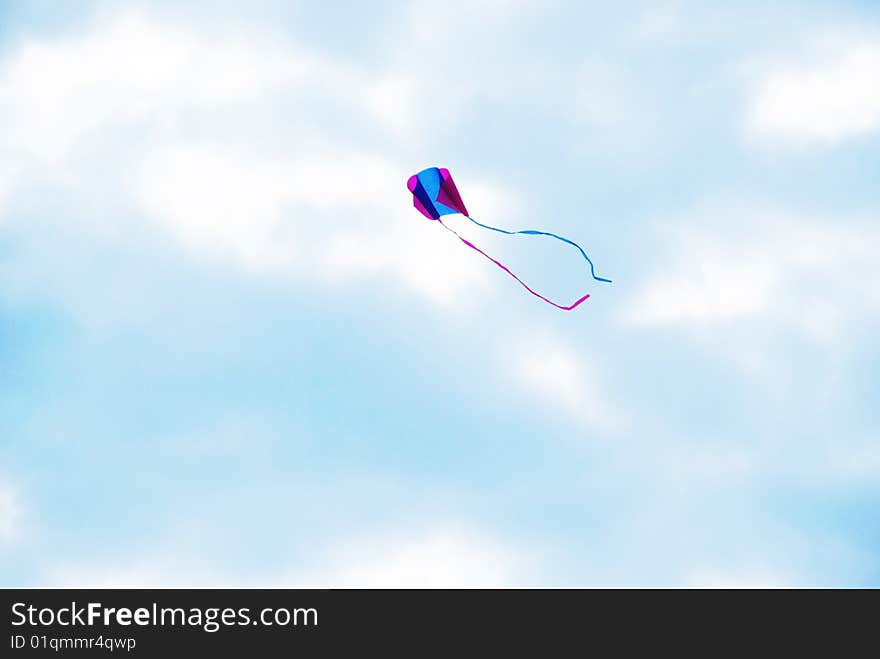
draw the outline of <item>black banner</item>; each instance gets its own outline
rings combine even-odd
[[[307,652],[309,656],[332,656],[356,650],[418,656],[431,649],[467,655],[476,643],[496,650],[534,648],[540,657],[569,648],[622,650],[662,646],[678,648],[706,637],[713,647],[744,647],[792,632],[791,641],[812,637],[844,610],[829,601],[815,602],[815,594],[754,592],[725,593],[713,592],[545,590],[143,590],[20,590],[0,591],[6,635],[0,647],[0,657],[57,656],[61,654],[128,656],[207,656],[210,651],[238,657],[253,652],[280,654]],[[846,614],[848,640],[860,630],[859,619],[873,619],[868,608]]]

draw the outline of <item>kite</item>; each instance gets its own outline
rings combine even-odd
[[[448,169],[432,167],[424,170],[410,177],[407,186],[413,197],[413,206],[430,220],[438,221],[446,230],[454,234],[460,241],[492,262],[520,283],[528,292],[560,310],[571,311],[591,296],[587,293],[568,306],[559,304],[536,292],[506,266],[489,255],[443,222],[441,218],[445,215],[460,214],[479,227],[508,235],[548,236],[576,248],[589,265],[592,278],[600,282],[611,283],[611,280],[597,276],[593,263],[579,244],[566,238],[549,232],[534,230],[523,230],[513,231],[494,227],[481,223],[470,217]]]

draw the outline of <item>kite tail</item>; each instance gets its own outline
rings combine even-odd
[[[487,229],[508,235],[539,235],[548,236],[554,238],[577,248],[585,260],[589,263],[591,274],[594,280],[611,284],[611,280],[596,275],[593,263],[582,247],[573,241],[561,236],[552,233],[534,230],[529,230],[511,231],[490,226],[481,223],[466,215],[465,217],[478,226]]]
[[[587,293],[569,306],[564,306],[556,303],[533,290],[507,267],[464,238],[454,230],[449,227],[440,220],[438,220],[443,227],[455,235],[463,243],[497,265],[506,272],[524,287],[528,292],[560,310],[569,311],[573,310],[591,296]],[[492,229],[504,233],[527,233],[525,232],[510,232],[497,229]],[[561,237],[560,239],[566,242],[570,242]],[[600,279],[600,281],[610,281],[604,280]]]

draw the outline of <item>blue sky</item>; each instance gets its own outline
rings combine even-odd
[[[352,3],[343,11],[312,3],[0,3],[0,526],[0,583],[5,585],[518,586],[880,586],[880,428],[877,275],[880,142],[880,8],[869,2],[739,2],[735,8],[694,2],[458,2]],[[496,227],[549,229],[581,242],[611,285],[593,283],[576,254],[552,241],[494,235],[450,221],[553,299],[592,298],[570,315],[544,305],[412,208],[405,180],[430,165],[449,167],[472,216]]]

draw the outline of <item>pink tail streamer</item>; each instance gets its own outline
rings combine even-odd
[[[524,287],[528,292],[560,310],[569,311],[573,310],[590,297],[588,293],[568,306],[563,306],[545,297],[532,289],[508,268],[498,261],[464,238],[454,230],[443,223],[441,219],[437,219],[443,227],[454,234],[459,240],[472,249],[476,251],[506,272]]]

